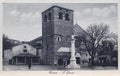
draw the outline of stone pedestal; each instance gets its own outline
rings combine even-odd
[[[70,48],[71,54],[70,64],[67,66],[66,67],[66,68],[71,69],[79,69],[80,67],[81,66],[76,63],[75,52],[75,40],[74,35],[72,35],[71,46],[71,50]]]

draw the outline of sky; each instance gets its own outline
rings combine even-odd
[[[3,6],[3,33],[9,37],[9,38],[22,41],[29,41],[34,39],[40,36],[42,36],[42,23],[41,12],[42,12],[47,9],[54,5],[57,5],[66,8],[74,10],[74,24],[78,23],[77,24],[84,29],[85,29],[91,24],[99,24],[103,23],[109,25],[110,27],[110,31],[117,34],[117,26],[118,20],[117,11],[117,4],[115,3],[64,3],[60,4],[56,3],[22,3],[4,3]]]

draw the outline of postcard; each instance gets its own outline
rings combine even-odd
[[[88,0],[82,1],[72,1],[70,2],[66,0],[58,1],[51,1],[53,0],[45,1],[25,1],[27,0],[21,1],[10,1],[4,0],[6,1],[1,2],[1,20],[2,24],[1,25],[1,53],[1,72],[2,76],[19,75],[19,76],[26,75],[32,76],[35,75],[70,75],[93,76],[102,76],[100,75],[109,76],[118,76],[120,72],[119,69],[119,32],[119,16],[118,14],[119,2],[114,0],[109,1],[105,0],[103,2],[98,0],[92,1]]]

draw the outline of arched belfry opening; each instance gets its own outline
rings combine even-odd
[[[59,59],[58,60],[58,65],[63,65],[63,59],[61,58]]]
[[[44,21],[47,22],[47,15],[44,16]]]
[[[68,12],[66,15],[65,13],[65,20],[69,20],[68,21],[70,20]]]
[[[51,18],[52,14],[50,13],[48,13],[48,20],[51,20],[52,16]]]
[[[59,19],[63,19],[63,13],[61,12],[59,12]]]

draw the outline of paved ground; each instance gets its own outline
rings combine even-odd
[[[4,65],[3,68],[3,70],[8,71],[39,71],[37,70],[41,71],[54,70],[67,70],[62,66],[54,66],[40,65],[32,65],[31,69],[29,70],[27,65]],[[99,67],[97,66],[93,68],[81,66],[81,68],[77,70],[115,70],[118,68],[114,67]]]
[[[63,71],[64,67],[62,66],[54,66],[40,65],[32,65],[31,70],[30,68],[29,70],[27,65],[4,65],[3,68],[3,70],[12,71],[13,70],[14,71],[21,70],[25,71],[34,70],[43,70],[41,71],[46,70],[57,70],[57,69],[61,70],[62,69]]]

